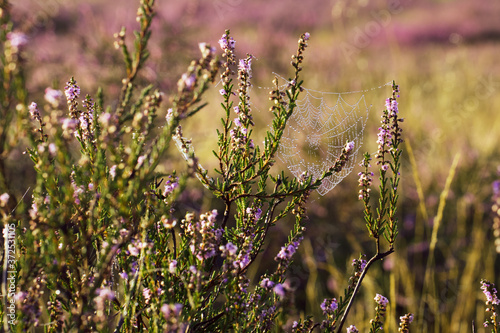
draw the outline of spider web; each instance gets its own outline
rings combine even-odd
[[[322,196],[326,194],[348,176],[359,161],[359,151],[363,143],[363,136],[371,105],[366,104],[365,93],[391,85],[391,81],[380,86],[371,89],[339,93],[331,92],[324,92],[303,88],[300,99],[296,101],[296,106],[292,115],[288,121],[281,140],[278,152],[278,157],[295,177],[300,178],[304,173],[317,179],[332,166],[340,155],[347,142],[354,142],[354,148],[347,162],[341,171],[323,180],[317,191]],[[192,143],[181,135],[175,135],[173,139],[186,161],[192,148]],[[276,88],[256,86],[260,89],[270,91]],[[287,88],[288,84],[284,84],[278,88],[284,92]],[[284,82],[289,82],[276,73],[272,73]],[[259,107],[251,101],[252,107],[260,111]],[[200,170],[205,170],[199,166]]]
[[[295,177],[300,178],[304,173],[317,179],[332,166],[340,155],[347,142],[354,142],[354,149],[342,171],[324,179],[317,191],[322,196],[328,193],[346,177],[350,174],[359,159],[358,154],[363,142],[363,134],[371,106],[366,104],[365,93],[374,89],[341,93],[323,92],[305,88],[290,119],[289,119],[281,140],[278,152],[278,157]],[[383,87],[391,83],[387,83],[377,88]],[[286,89],[285,85],[279,89]]]

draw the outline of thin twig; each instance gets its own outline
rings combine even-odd
[[[341,332],[346,319],[352,305],[355,297],[358,292],[362,282],[369,268],[372,264],[378,260],[382,259],[390,254],[394,252],[394,248],[392,248],[387,251],[382,253],[378,253],[371,258],[367,263],[357,283],[344,313],[342,317],[341,321],[337,330],[337,333]]]
[[[176,242],[176,236],[175,231],[172,227],[170,230],[172,236],[173,242],[173,246],[174,258],[178,259],[177,258],[177,254],[176,247],[177,247]]]
[[[221,226],[222,229],[225,230],[226,225],[229,218],[230,209],[231,205],[231,201],[226,201],[225,209],[223,217],[223,220]]]

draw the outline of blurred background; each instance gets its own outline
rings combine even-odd
[[[480,328],[485,319],[484,297],[479,289],[481,277],[499,283],[497,274],[499,267],[492,228],[492,182],[499,178],[500,94],[500,2],[488,0],[423,1],[401,0],[376,1],[360,0],[266,1],[262,0],[246,1],[241,0],[157,1],[158,11],[149,47],[151,57],[140,78],[145,84],[151,82],[168,95],[176,91],[176,82],[192,60],[199,57],[198,42],[207,42],[215,46],[226,28],[237,41],[237,57],[252,53],[256,58],[253,63],[254,87],[270,87],[274,71],[285,77],[291,76],[290,56],[295,53],[299,35],[307,30],[311,35],[302,74],[307,88],[328,92],[346,92],[377,88],[392,80],[400,85],[400,108],[405,138],[400,195],[400,234],[395,253],[372,267],[347,322],[365,332],[375,311],[374,295],[379,292],[390,299],[386,330],[395,333],[399,316],[409,312],[415,313],[414,332],[470,332],[473,319]],[[119,92],[124,71],[122,56],[113,46],[113,35],[125,25],[129,36],[136,27],[135,17],[138,0],[97,1],[12,0],[12,13],[18,29],[28,34],[29,42],[25,52],[30,99],[42,104],[45,87],[63,89],[66,81],[73,75],[85,94],[94,95],[99,86],[105,87],[105,103],[112,106]],[[346,179],[325,196],[313,195],[309,208],[310,219],[306,236],[289,277],[289,287],[295,290],[296,314],[311,313],[319,318],[322,299],[342,295],[351,270],[350,262],[363,252],[370,258],[375,249],[364,227],[361,203],[357,199],[357,172],[356,168]],[[209,171],[215,165],[211,151],[216,145],[216,127],[222,114],[217,88],[208,93],[210,105],[184,126],[184,134],[192,138],[201,162]],[[364,136],[365,146],[360,150],[374,152],[379,118],[391,89],[386,86],[366,93],[366,102],[372,105]],[[11,186],[22,194],[34,179],[29,159],[20,149],[12,152],[9,158]],[[201,188],[195,187],[184,194],[187,207],[202,211],[219,204]],[[264,131],[269,124],[265,89],[254,89],[255,116]],[[184,170],[177,151],[172,147],[163,167]],[[284,241],[292,224],[285,222],[276,228],[274,241]],[[455,157],[458,162],[449,191],[444,190]],[[268,255],[274,257],[279,249],[270,247]],[[435,246],[430,245],[433,231],[437,237]],[[255,275],[270,264],[263,263]]]

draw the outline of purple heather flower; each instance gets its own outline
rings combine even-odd
[[[332,299],[324,299],[320,306],[325,316],[327,315],[331,315],[336,311],[338,307],[338,303],[336,299],[334,298]]]
[[[198,44],[203,57],[205,58],[212,57],[215,53],[216,49],[214,47],[210,47],[207,43],[203,42]]]
[[[284,260],[290,260],[297,248],[295,245],[296,244],[289,244],[288,246],[284,247],[282,247],[280,251],[276,257],[279,259]]]
[[[138,256],[140,254],[139,249],[132,244],[129,244],[128,246],[128,250],[130,254],[130,255],[134,256]]]
[[[238,249],[237,246],[230,242],[228,242],[225,246],[225,250],[231,255],[235,255]]]
[[[229,131],[230,137],[231,135],[232,140],[235,140],[236,138],[236,131],[235,133],[234,129],[232,129]]]
[[[48,147],[50,155],[53,156],[55,156],[57,152],[57,147],[54,143],[50,143]]]
[[[414,319],[414,318],[413,314],[409,313],[411,314],[408,314],[404,316],[400,316],[400,321],[406,321],[408,323],[412,323]]]
[[[22,47],[28,43],[28,40],[27,35],[21,32],[8,32],[6,36],[10,43],[13,48],[17,48],[18,49]]]
[[[203,258],[206,259],[208,259],[216,255],[217,254],[215,250],[215,249],[211,248],[213,249],[208,250],[203,254]]]
[[[119,231],[120,236],[124,238],[128,236],[129,232],[127,229],[123,228]]]
[[[35,119],[36,119],[40,118],[40,114],[36,103],[34,102],[33,102],[29,105],[28,109],[30,113],[32,118]]]
[[[345,149],[346,153],[350,153],[354,148],[355,144],[354,145],[354,141],[350,141],[352,142],[348,142],[345,147]]]
[[[241,113],[240,112],[239,106],[236,106],[233,108],[235,113],[237,114]]]
[[[238,69],[243,72],[249,75],[251,74],[251,66],[252,56],[247,57],[249,58],[244,59],[240,59],[239,62]]]
[[[382,127],[379,128],[379,133],[377,134],[378,140],[377,138],[377,142],[379,145],[380,146],[385,145],[383,144],[389,145],[391,144],[391,140],[392,136],[390,132]]]
[[[45,89],[45,93],[44,97],[47,102],[53,106],[56,107],[58,106],[63,96],[63,94],[61,90],[53,89],[49,87]]]
[[[222,50],[225,51],[229,49],[230,50],[234,50],[236,41],[232,38],[234,37],[229,37],[229,40],[227,34],[223,34],[221,39],[218,42]]]
[[[6,206],[7,203],[10,197],[11,196],[7,193],[2,193],[4,194],[0,195],[0,207],[2,207]]]
[[[177,188],[179,184],[178,183],[178,177],[175,177],[174,181],[168,180],[165,184],[165,188],[163,194],[165,196],[166,196],[171,193]]]
[[[352,266],[357,266],[359,262],[360,264],[360,266],[359,271],[363,271],[367,263],[366,260],[362,259],[353,259],[352,264]]]
[[[71,82],[68,82],[66,87],[65,88],[65,94],[68,101],[70,101],[74,100],[78,98],[80,94],[80,88],[76,83],[76,81],[73,85]]]
[[[171,109],[170,107],[167,111],[166,118],[165,116],[167,123],[170,123],[172,120],[174,116],[173,111],[172,107]]]
[[[145,303],[148,304],[150,300],[151,296],[151,290],[148,288],[144,288],[143,291],[143,296],[145,300]]]
[[[387,98],[385,102],[385,106],[387,110],[390,110],[391,108],[391,98]]]
[[[496,305],[500,304],[500,302],[497,296],[497,291],[494,284],[490,283],[489,281],[483,280],[481,282],[481,289],[486,297],[487,301],[486,302],[487,305],[491,304]]]
[[[110,167],[109,172],[109,173],[113,180],[114,180],[114,179],[116,176],[116,171],[117,165],[114,165]]]
[[[189,76],[185,73],[184,73],[179,81],[178,85],[180,90],[186,89],[186,90],[190,91],[193,89],[196,82],[196,76],[193,74],[189,75]]]
[[[167,304],[163,304],[161,308],[161,312],[162,312],[166,320],[167,319],[171,316],[170,315],[171,311],[169,305]]]
[[[275,283],[268,278],[267,277],[265,278],[261,281],[260,285],[262,288],[266,288],[266,289],[274,287]]]
[[[216,218],[218,214],[217,209],[216,211],[215,209],[211,211],[208,216],[208,220],[210,223],[214,223],[216,222]]]
[[[389,112],[389,116],[394,116],[398,114],[398,104],[397,100],[392,98],[387,98],[386,101],[385,105],[387,109]]]
[[[30,216],[32,220],[36,219],[36,218],[38,214],[38,206],[36,202],[34,201],[33,200],[31,209],[29,211]]]
[[[80,205],[81,201],[80,200],[80,195],[84,193],[85,191],[85,187],[82,185],[77,187],[75,183],[72,183],[74,191],[73,193],[73,197],[77,205]]]
[[[386,307],[388,302],[389,302],[387,298],[377,293],[374,299],[376,303],[380,305],[380,306],[384,308]]]
[[[112,115],[111,114],[106,112],[107,113],[102,113],[99,117],[99,121],[104,127],[108,127],[110,124],[112,117]]]
[[[143,166],[142,165],[143,163],[146,158],[146,155],[142,155],[138,157],[137,162],[137,167]]]
[[[115,297],[115,295],[113,291],[109,288],[98,288],[96,291],[96,292],[98,296],[101,300],[113,300]]]
[[[347,333],[357,333],[359,332],[357,328],[355,327],[357,326],[352,325],[348,327],[347,328]]]
[[[45,151],[45,145],[41,144],[40,143],[37,147],[38,152],[41,154]]]
[[[119,275],[122,279],[127,280],[128,280],[128,274],[124,271],[123,271],[119,273]]]
[[[162,312],[166,320],[167,320],[173,317],[175,318],[179,316],[180,312],[182,311],[183,305],[178,303],[174,304],[163,304],[161,308],[161,312]]]
[[[250,262],[249,254],[247,253],[243,254],[240,254],[238,260],[237,260],[232,264],[237,268],[244,269]]]
[[[237,117],[234,121],[234,123],[237,127],[241,127],[242,125],[241,120],[238,118]]]
[[[169,229],[171,229],[176,226],[177,222],[177,220],[169,218],[168,219],[165,215],[161,215],[163,216],[160,218],[162,224],[164,228]]]
[[[23,291],[19,291],[21,292],[17,292],[14,296],[14,300],[17,302],[22,302],[28,295],[28,293]]]
[[[283,285],[279,283],[277,283],[274,287],[273,289],[274,293],[278,295],[279,297],[283,298],[285,295],[286,291]]]
[[[493,190],[493,194],[496,196],[500,195],[500,180],[497,180],[493,182],[492,186]]]
[[[133,261],[131,265],[131,274],[136,274],[138,268],[138,264],[137,261]]]
[[[71,130],[69,131],[75,130],[79,122],[77,119],[69,118],[64,118],[62,121],[62,128],[64,131]]]
[[[176,260],[172,260],[169,265],[169,273],[174,274],[176,273],[177,263],[177,261]]]

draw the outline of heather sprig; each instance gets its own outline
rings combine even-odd
[[[376,311],[375,318],[370,321],[371,324],[370,333],[374,333],[383,330],[383,325],[387,307],[388,302],[389,302],[387,298],[379,294],[378,293],[374,299],[377,305],[375,311]]]
[[[116,40],[115,47],[121,48],[126,67],[126,76],[122,81],[122,85],[120,101],[116,109],[116,113],[119,119],[129,105],[135,85],[133,83],[135,80],[139,71],[143,66],[149,55],[147,47],[151,33],[151,25],[155,12],[154,8],[155,0],[141,0],[137,13],[136,19],[140,26],[140,30],[135,32],[134,51],[131,56],[131,54],[125,42],[126,32],[124,26],[119,33],[115,35]]]
[[[340,321],[337,331],[340,333],[355,298],[370,266],[377,261],[382,259],[394,252],[394,245],[398,232],[396,212],[398,199],[397,191],[400,178],[400,158],[402,151],[399,146],[403,141],[401,137],[402,130],[399,124],[403,121],[399,116],[397,100],[399,96],[399,88],[393,81],[392,88],[392,96],[386,100],[386,108],[383,113],[377,141],[378,145],[378,150],[375,156],[379,171],[379,195],[378,206],[374,215],[370,201],[372,194],[371,188],[374,174],[370,169],[371,156],[366,152],[360,165],[363,169],[358,175],[360,188],[358,198],[362,201],[364,218],[369,234],[375,241],[376,252],[365,264],[350,294],[348,303]],[[383,234],[390,247],[385,251],[381,250],[380,238]],[[377,326],[372,326],[372,330],[378,330]],[[389,183],[390,189],[386,188]]]
[[[498,332],[499,327],[498,318],[498,305],[500,304],[500,300],[498,298],[497,292],[496,288],[494,284],[488,281],[483,279],[481,282],[481,289],[486,298],[486,312],[491,314],[489,318],[484,322],[484,327],[489,327],[491,330],[491,332]]]
[[[403,316],[400,317],[400,322],[398,331],[404,333],[409,333],[410,331],[410,326],[414,319],[414,317],[412,313],[408,313]]]
[[[39,128],[38,126],[37,130],[40,134],[40,137],[39,142],[42,142],[41,143],[46,141],[48,137],[49,136],[45,133],[44,128],[46,125],[43,120],[39,111],[38,106],[35,102],[32,102],[29,106],[28,108],[31,118],[39,123]]]

